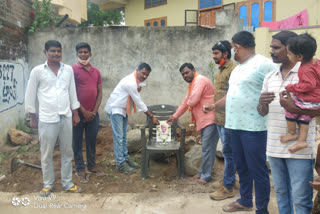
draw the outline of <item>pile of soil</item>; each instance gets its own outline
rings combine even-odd
[[[101,194],[108,193],[134,193],[164,191],[172,191],[178,193],[186,192],[187,193],[212,192],[214,189],[214,181],[205,186],[200,185],[195,182],[192,177],[185,176],[183,180],[178,180],[178,175],[176,165],[176,160],[174,156],[169,157],[169,162],[157,162],[151,159],[147,180],[141,180],[141,169],[132,174],[122,174],[117,171],[113,150],[112,129],[108,126],[100,128],[97,138],[96,157],[97,168],[105,172],[106,176],[102,177],[98,177],[93,174],[90,174],[89,183],[85,184],[80,183],[73,173],[73,179],[74,183],[82,187],[85,193]],[[39,145],[29,144],[18,150],[7,153],[1,164],[0,175],[6,175],[6,179],[0,182],[0,191],[7,192],[18,192],[22,194],[33,192],[39,192],[42,187],[42,174],[40,170],[20,164],[17,170],[11,174],[10,169],[10,161],[12,157],[16,157],[30,163],[40,165],[40,149]],[[58,192],[62,191],[60,169],[61,161],[58,143],[53,154],[55,175],[55,191]],[[213,176],[213,181],[220,180],[223,176],[223,160],[216,159]],[[139,163],[141,159],[141,153],[135,153],[130,156]],[[187,136],[199,136],[199,133],[191,129],[187,130]],[[85,145],[83,145],[83,156],[85,157]]]

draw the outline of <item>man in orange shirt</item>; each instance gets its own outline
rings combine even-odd
[[[201,168],[198,173],[195,177],[197,182],[204,185],[211,181],[212,169],[214,164],[216,148],[219,136],[217,134],[216,127],[214,124],[214,110],[206,113],[203,110],[203,105],[213,104],[214,98],[214,87],[209,79],[197,73],[194,67],[191,63],[184,63],[179,69],[182,76],[185,81],[189,83],[188,92],[185,98],[173,116],[171,116],[167,122],[172,123],[182,115],[188,110],[192,113],[192,122],[196,122],[197,130],[201,132],[202,148],[202,164]]]

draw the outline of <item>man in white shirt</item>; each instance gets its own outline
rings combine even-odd
[[[299,82],[298,71],[300,63],[295,64],[290,61],[287,55],[286,45],[288,40],[298,34],[288,31],[282,31],[272,36],[271,46],[271,56],[274,63],[281,63],[281,67],[270,73],[265,77],[261,94],[257,108],[260,115],[264,116],[268,114],[268,121],[267,152],[268,160],[270,164],[272,177],[278,205],[279,213],[294,213],[295,206],[295,213],[310,213],[312,208],[313,189],[308,182],[313,180],[313,166],[315,155],[314,145],[315,137],[315,120],[311,121],[307,139],[308,146],[305,148],[295,153],[290,153],[288,149],[297,141],[292,141],[285,143],[280,143],[280,136],[285,135],[287,131],[287,125],[284,112],[284,108],[280,105],[284,98],[280,94],[288,84],[293,84]],[[298,113],[294,109],[286,109],[293,113],[297,113],[315,116],[319,115],[319,110],[306,110],[298,109]]]
[[[62,48],[60,43],[54,40],[50,40],[45,43],[45,48],[44,53],[47,57],[47,61],[43,64],[39,65],[32,69],[28,83],[25,96],[25,109],[30,115],[30,124],[32,128],[39,127],[39,136],[41,155],[41,163],[44,187],[39,194],[43,197],[49,196],[53,189],[54,185],[53,154],[54,148],[58,138],[60,142],[61,160],[61,179],[62,187],[68,192],[81,192],[81,188],[73,184],[72,179],[72,159],[73,155],[72,146],[72,122],[74,126],[80,121],[77,110],[80,105],[77,99],[73,71],[71,66],[61,63],[62,55]],[[37,109],[39,109],[39,122],[37,116]],[[39,103],[37,107],[37,99]]]
[[[135,71],[121,80],[113,91],[108,100],[105,109],[111,121],[112,130],[113,134],[114,150],[116,161],[119,171],[123,173],[132,173],[136,171],[135,169],[139,168],[139,165],[130,159],[129,158],[127,147],[127,133],[128,117],[133,107],[134,111],[136,105],[139,111],[143,111],[146,115],[152,119],[152,123],[159,125],[159,121],[149,112],[147,107],[142,100],[140,95],[141,87],[145,85],[144,81],[147,79],[151,71],[151,67],[146,63],[141,63]]]

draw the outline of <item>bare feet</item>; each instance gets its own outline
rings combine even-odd
[[[297,143],[288,149],[290,153],[294,153],[298,151],[307,147],[307,142],[303,141],[302,142],[298,141]]]
[[[201,185],[206,185],[208,182],[202,179],[197,179],[196,182]]]
[[[284,136],[280,136],[280,142],[285,143],[292,140],[296,140],[298,137],[298,135],[296,134],[292,134],[288,133]]]
[[[200,179],[200,176],[197,174],[193,176],[193,179]]]

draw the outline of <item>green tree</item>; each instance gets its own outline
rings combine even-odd
[[[34,18],[33,22],[30,28],[29,29],[29,33],[33,33],[37,28],[46,27],[51,27],[55,25],[60,19],[61,18],[57,17],[55,12],[51,7],[51,0],[43,0],[41,1],[37,0],[33,0]]]
[[[95,26],[114,25],[118,25],[122,22],[124,21],[124,14],[122,10],[120,9],[116,9],[105,11],[100,11],[99,6],[96,4],[88,2],[87,6],[88,20],[84,22],[82,22],[79,26],[85,27],[88,26]]]

